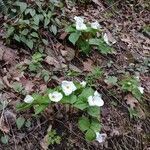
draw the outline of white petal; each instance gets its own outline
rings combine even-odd
[[[138,88],[142,95],[144,92],[144,88],[142,87],[138,87]]]
[[[61,85],[62,89],[65,94],[65,95],[69,95],[77,89],[73,82],[71,81],[63,81]]]
[[[99,21],[94,21],[96,22],[91,23],[91,27],[94,29],[100,29],[101,27],[99,23],[97,22]]]
[[[49,93],[49,99],[52,101],[56,102],[60,101],[63,97],[63,95],[59,92],[56,91],[52,93]]]
[[[84,81],[83,81],[79,83],[82,85],[80,86],[85,87],[87,83]]]
[[[104,105],[104,101],[102,100],[100,96],[94,96],[93,99],[95,106],[96,106],[100,107]]]
[[[101,93],[100,95],[98,91],[95,91],[94,94],[94,96],[101,96]]]
[[[80,17],[76,16],[74,18],[76,22],[84,22],[84,19]]]
[[[106,43],[110,46],[111,46],[110,41],[109,43],[108,37],[106,33],[104,33],[103,38]]]
[[[106,140],[107,134],[103,133],[104,134],[101,134],[97,132],[96,133],[96,140],[100,143],[102,143]]]
[[[82,22],[76,22],[76,30],[86,30],[87,29],[86,25]]]
[[[93,96],[89,96],[88,99],[89,106],[95,106],[95,104],[93,100]]]
[[[35,100],[34,99],[31,95],[26,95],[25,99],[24,100],[25,103],[31,103]]]

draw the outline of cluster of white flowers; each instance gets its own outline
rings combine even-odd
[[[102,99],[100,94],[96,91],[95,92],[93,96],[89,96],[88,98],[88,102],[90,106],[98,106],[99,107],[104,105],[104,101]]]
[[[87,28],[86,24],[84,23],[84,19],[80,17],[76,16],[74,18],[76,22],[76,30],[82,31],[80,30],[86,30]],[[91,28],[96,29],[100,29],[101,27],[99,23],[97,22],[99,21],[94,21],[96,22],[93,22],[89,25],[91,25]]]

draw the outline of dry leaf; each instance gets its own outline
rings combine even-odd
[[[44,61],[50,65],[57,66],[59,65],[59,62],[54,58],[55,57],[47,56]]]
[[[83,67],[84,65],[83,71],[86,71],[91,72],[93,69],[93,61],[90,59],[86,60],[88,61],[83,62]]]
[[[126,104],[128,104],[132,109],[138,106],[139,104],[139,103],[136,98],[134,98],[131,94],[127,94],[129,95],[126,95],[124,99],[126,100]]]

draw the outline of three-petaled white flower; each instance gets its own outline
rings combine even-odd
[[[101,27],[99,23],[97,22],[99,21],[96,21],[91,23],[91,27],[94,29],[100,29]]]
[[[96,132],[96,139],[99,143],[103,143],[105,140],[107,136],[108,135],[104,133],[100,134],[99,132]]]
[[[59,102],[63,97],[63,96],[60,92],[54,91],[53,93],[49,93],[49,95],[48,95],[50,100],[54,102]]]
[[[71,81],[62,81],[62,82],[61,86],[63,91],[66,96],[68,96],[69,95],[77,89],[73,82]]]
[[[90,106],[99,106],[99,107],[104,105],[104,101],[102,99],[100,94],[96,91],[95,90],[94,96],[89,96],[88,98],[88,102]]]
[[[30,95],[26,95],[25,99],[24,97],[24,102],[29,104],[33,102],[34,100],[34,98]]]
[[[87,28],[86,24],[84,24],[84,19],[80,17],[75,16],[74,18],[76,22],[76,30],[86,30]]]
[[[142,95],[144,92],[144,88],[140,86],[139,85],[138,89],[141,93]]]
[[[83,82],[80,82],[80,85],[83,87],[85,87],[87,83],[85,81],[81,81]]]

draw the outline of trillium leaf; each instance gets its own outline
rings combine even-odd
[[[80,119],[79,117],[78,125],[79,129],[83,132],[89,129],[90,127],[90,120],[89,119],[85,117],[81,117]]]
[[[88,141],[92,141],[96,139],[96,132],[95,134],[94,130],[90,129],[86,131],[88,132],[85,133],[85,139]]]
[[[86,101],[88,97],[94,94],[94,90],[91,88],[85,88],[79,96],[79,99],[86,99]]]
[[[1,136],[1,142],[4,144],[8,144],[9,137],[7,136],[9,135],[3,135],[5,136]]]
[[[46,109],[47,105],[36,105],[35,104],[34,109],[35,114],[33,115],[36,115],[40,113]]]
[[[63,103],[73,104],[74,103],[77,101],[77,96],[76,95],[73,95],[69,96],[64,96],[62,100],[60,101]]]
[[[32,40],[26,40],[26,45],[31,49],[33,49],[33,44],[34,44]]]
[[[90,128],[94,130],[96,132],[100,132],[101,128],[101,124],[100,124],[99,120],[93,118],[91,123]]]
[[[71,33],[69,37],[69,41],[74,45],[75,45],[79,38],[81,34],[78,32],[74,32],[76,33]]]
[[[96,106],[91,106],[93,107],[88,107],[87,111],[89,115],[93,116],[94,117],[99,118],[100,116],[100,108]]]
[[[74,105],[74,107],[79,108],[77,109],[83,110],[88,107],[88,103],[80,99],[80,100],[77,101]]]

